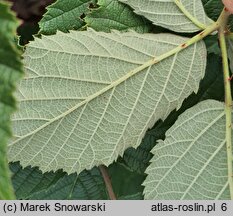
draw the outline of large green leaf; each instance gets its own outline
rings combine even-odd
[[[52,185],[51,187],[44,191],[37,193],[30,197],[30,199],[48,199],[53,200],[57,199],[70,200],[70,199],[75,200],[99,200],[108,199],[107,193],[105,189],[106,188],[103,180],[101,174],[97,168],[93,168],[92,170],[88,171],[85,170],[78,175],[74,173],[70,175],[66,175],[57,182],[57,183]]]
[[[96,167],[89,171],[83,171],[80,175],[74,174],[68,175],[62,171],[52,172],[42,174],[42,172],[37,168],[26,167],[25,169],[22,169],[18,163],[11,164],[11,169],[13,173],[12,179],[17,199],[50,199],[54,200],[63,199],[83,199],[87,200],[92,199],[107,199],[107,194],[105,190],[105,184],[100,172]]]
[[[90,27],[98,31],[102,31],[109,32],[113,29],[120,30],[128,30],[132,29],[138,32],[144,33],[149,31],[151,29],[152,25],[152,24],[142,17],[138,15],[137,15],[131,10],[129,6],[122,3],[117,0],[99,0],[98,2],[99,8],[94,10],[86,16],[85,21],[89,27]]]
[[[0,17],[0,22],[1,26],[0,31],[1,35],[3,35],[9,39],[13,39],[15,35],[17,26],[18,26],[18,22],[14,15],[10,10],[10,5],[6,4],[8,3],[3,3],[1,0],[0,5],[0,12],[1,10]]]
[[[61,0],[57,0],[55,3],[47,7],[47,11],[39,23],[40,27],[40,32],[44,34],[54,34],[58,30],[65,32],[68,32],[68,30],[77,29],[81,28],[84,24],[85,24],[81,18],[81,16],[88,12],[89,10],[89,5],[96,2],[96,0],[71,0],[67,1]]]
[[[33,194],[39,193],[42,191],[46,192],[52,185],[57,183],[58,180],[64,177],[65,173],[61,171],[44,173],[44,174],[36,167],[27,167],[23,169],[22,168],[19,163],[10,163],[10,168],[12,172],[12,181],[17,199],[29,199],[35,195]]]
[[[201,0],[189,1],[191,0],[168,0],[164,1],[158,0],[145,0],[143,1],[139,0],[118,0],[125,3],[131,6],[137,14],[144,16],[155,24],[171,30],[177,32],[194,32],[203,29],[208,25],[214,22],[208,18],[205,13]]]
[[[22,75],[22,66],[19,58],[20,54],[18,51],[14,42],[14,38],[16,34],[16,30],[18,23],[15,17],[15,15],[10,12],[10,5],[0,2],[0,199],[13,199],[14,197],[13,190],[11,184],[10,177],[8,169],[7,150],[7,144],[8,140],[11,136],[10,117],[13,111],[15,111],[15,101],[12,94],[15,89],[15,85]]]
[[[146,199],[172,199],[176,200],[185,199],[230,199],[230,194],[228,184],[227,156],[226,152],[225,129],[225,119],[224,104],[213,100],[206,100],[191,108],[182,114],[174,125],[167,131],[165,141],[161,141],[156,145],[152,151],[154,155],[150,165],[146,171],[148,175],[144,183],[145,189],[144,191]]]
[[[109,165],[129,147],[138,147],[147,129],[151,127],[159,118],[164,119],[173,109],[178,108],[186,97],[193,92],[198,90],[199,82],[204,75],[206,63],[206,50],[203,42],[199,42],[180,52],[157,63],[157,58],[185,41],[185,38],[168,34],[140,34],[133,32],[120,33],[116,31],[111,33],[96,32],[90,29],[86,32],[73,32],[66,34],[60,32],[56,35],[45,36],[41,39],[37,38],[28,47],[24,55],[27,73],[26,77],[21,83],[17,96],[20,103],[20,111],[13,116],[15,137],[9,146],[9,157],[11,161],[20,161],[23,166],[31,165],[38,166],[43,171],[63,169],[69,173],[82,171],[84,169],[90,169],[96,165],[102,164]]]

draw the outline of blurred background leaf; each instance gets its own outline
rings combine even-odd
[[[0,199],[14,199],[14,195],[13,190],[10,179],[10,174],[8,166],[7,155],[7,143],[11,135],[11,130],[10,117],[13,111],[14,112],[16,108],[16,104],[13,95],[14,90],[17,83],[23,75],[22,64],[20,58],[21,53],[19,51],[15,42],[16,33],[16,29],[18,25],[18,22],[15,16],[10,10],[10,5],[4,2],[0,1],[0,118],[0,182]]]

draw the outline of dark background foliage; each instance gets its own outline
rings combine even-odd
[[[12,8],[16,13],[18,18],[22,21],[21,24],[18,29],[18,33],[21,37],[20,40],[20,44],[23,45],[33,38],[32,35],[37,33],[39,31],[39,27],[38,23],[41,19],[43,15],[46,11],[46,6],[47,6],[55,1],[56,0],[8,0],[13,3],[12,4]]]

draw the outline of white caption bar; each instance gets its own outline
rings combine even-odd
[[[53,201],[43,200],[45,201],[37,200],[39,201],[32,200],[34,201],[0,201],[0,216],[9,215],[26,216],[37,215],[44,216],[42,215],[55,216],[59,215],[92,216],[118,216],[120,215],[125,216],[129,215],[130,216],[171,216],[187,216],[191,215],[196,216],[200,215],[223,216],[228,216],[233,215],[233,201],[128,201],[109,201],[105,200],[97,201],[59,201],[61,200]]]

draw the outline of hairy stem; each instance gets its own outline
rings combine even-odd
[[[225,105],[226,125],[226,142],[227,154],[228,174],[228,182],[230,190],[230,194],[232,201],[233,199],[233,182],[232,163],[233,159],[232,154],[232,137],[231,139],[232,133],[232,122],[231,124],[232,118],[232,99],[230,82],[231,80],[229,70],[228,60],[226,43],[225,34],[227,23],[228,18],[230,14],[224,9],[224,10],[220,19],[219,20],[221,24],[219,30],[219,39],[222,56],[223,70],[224,81],[225,95]]]
[[[116,197],[112,187],[111,181],[107,171],[107,169],[104,165],[100,165],[99,168],[103,177],[108,193],[110,199],[112,200],[116,200]]]

